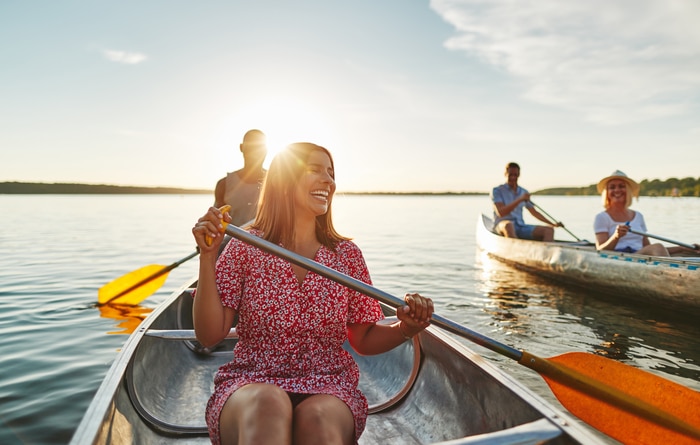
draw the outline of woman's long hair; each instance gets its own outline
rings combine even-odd
[[[292,143],[275,156],[268,170],[260,198],[255,221],[251,228],[259,230],[263,233],[263,238],[275,244],[281,244],[288,248],[293,248],[295,241],[294,225],[295,217],[295,210],[294,193],[302,175],[306,170],[309,157],[315,151],[321,151],[328,155],[332,167],[334,167],[332,155],[326,148],[307,142]],[[344,237],[337,233],[332,224],[332,197],[328,204],[328,209],[326,213],[316,217],[315,231],[318,241],[333,251],[339,242],[351,238]]]

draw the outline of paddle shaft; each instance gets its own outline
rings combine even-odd
[[[107,301],[97,305],[104,305],[109,304],[121,297],[144,285],[169,272],[183,263],[194,257],[199,254],[198,248],[196,251],[186,257],[167,266],[165,266],[160,270],[153,274],[145,278],[134,284],[128,288],[123,290],[116,295],[112,297]]]
[[[554,218],[550,215],[542,208],[534,202],[530,201],[533,205],[535,207],[541,212],[545,214],[549,219],[557,224],[558,224],[562,223],[555,218]],[[562,228],[566,231],[579,242],[583,241],[570,231],[562,224]]]
[[[359,292],[372,297],[396,309],[405,305],[404,301],[392,295],[349,276],[327,267],[305,257],[287,250],[282,247],[249,233],[233,225],[228,225],[225,232],[231,236],[309,270]],[[466,338],[477,344],[514,360],[519,361],[522,357],[522,352],[469,329],[455,322],[436,314],[432,314],[431,323],[449,332]]]
[[[653,238],[664,241],[684,247],[693,250],[697,250],[696,246],[681,242],[669,239],[664,237],[643,232],[634,230],[630,228],[629,232],[648,237]]]
[[[603,401],[614,405],[659,424],[695,438],[700,438],[700,431],[693,426],[641,400],[631,399],[614,387],[581,375],[577,372],[566,367],[554,365],[548,360],[523,351],[517,350],[488,337],[482,335],[446,318],[433,314],[431,323],[447,331],[465,338],[490,350],[514,360],[521,364],[565,385],[574,387]],[[225,232],[231,236],[260,249],[341,284],[371,297],[396,309],[405,304],[401,299],[348,276],[247,232],[233,225],[226,225]]]

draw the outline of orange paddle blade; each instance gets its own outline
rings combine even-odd
[[[700,444],[700,393],[686,387],[650,373],[619,362],[589,353],[571,352],[545,360],[525,352],[520,363],[540,373],[558,399],[570,412],[604,433],[626,444]]]
[[[171,269],[169,266],[157,265],[148,265],[124,275],[101,287],[98,291],[98,304],[111,304],[134,305],[138,304],[154,293],[164,284]]]

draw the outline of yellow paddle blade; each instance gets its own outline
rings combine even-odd
[[[558,399],[570,412],[604,433],[626,444],[700,444],[700,392],[691,389],[651,373],[598,355],[580,352],[571,352],[547,359],[541,359],[530,355],[526,360],[541,360],[537,368]]]
[[[108,334],[123,334],[128,335],[134,332],[140,324],[153,309],[140,306],[107,304],[98,307],[101,317],[108,318],[119,321],[117,327],[121,329],[120,331],[112,331],[106,333]]]
[[[102,286],[98,291],[98,304],[111,304],[134,305],[138,304],[154,293],[164,284],[171,269],[167,266],[153,264],[143,267],[118,278]]]

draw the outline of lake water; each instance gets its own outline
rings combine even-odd
[[[190,254],[196,249],[189,230],[213,199],[205,195],[0,195],[0,444],[67,444],[127,334],[164,298],[196,274],[198,259],[190,260],[172,271],[162,289],[129,313],[111,314],[96,309],[97,289],[113,279],[148,264],[167,265]],[[492,262],[477,253],[474,238],[477,216],[491,210],[488,196],[337,196],[334,203],[335,224],[342,234],[353,237],[364,253],[376,287],[401,297],[405,291],[418,291],[435,299],[437,313],[503,343],[547,358],[570,351],[597,352],[700,391],[700,325],[695,318],[629,303],[576,288],[566,288]],[[632,206],[645,214],[649,232],[688,243],[700,242],[700,198],[643,198]],[[534,201],[581,239],[593,240],[592,223],[594,214],[601,210],[599,197],[539,197]],[[539,375],[506,358],[460,339],[545,399],[556,404],[556,400]],[[572,239],[565,231],[557,228],[557,239]]]

